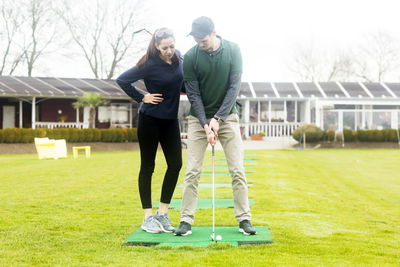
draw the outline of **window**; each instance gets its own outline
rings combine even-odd
[[[272,101],[271,104],[271,122],[284,122],[284,102],[282,101]]]
[[[354,112],[343,112],[343,129],[355,130],[355,117],[356,113]]]
[[[129,104],[122,104],[112,103],[111,106],[111,123],[114,124],[125,124],[129,123]]]
[[[356,107],[355,105],[351,105],[339,104],[335,104],[334,107],[334,109],[355,109]]]
[[[260,121],[263,122],[269,122],[269,102],[260,102]]]
[[[295,122],[295,102],[293,101],[288,101],[286,102],[287,116],[287,122]]]
[[[382,109],[399,109],[399,106],[395,105],[373,105],[374,106],[371,108],[375,109],[379,109],[377,110]]]
[[[110,120],[110,107],[104,106],[99,106],[98,111],[98,118],[99,122],[104,123],[109,122]]]
[[[250,102],[250,122],[258,122],[258,103],[259,105],[258,101],[256,102],[252,101],[254,102]]]
[[[372,129],[379,129],[377,130],[386,129],[390,129],[391,127],[391,113],[389,112],[373,112],[372,123]]]
[[[304,121],[302,119],[301,113],[302,115],[301,109],[302,111],[302,105],[304,105],[304,102],[297,102],[297,121],[295,122],[300,122]]]
[[[323,116],[324,114],[324,121],[323,119],[324,125],[324,129],[327,130],[337,130],[338,128],[338,112],[330,111],[324,111]]]

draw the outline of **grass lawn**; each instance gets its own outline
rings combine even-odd
[[[143,215],[138,194],[137,179],[139,168],[139,151],[93,153],[90,159],[80,158],[74,161],[70,154],[68,159],[50,160],[38,160],[36,155],[0,155],[0,266],[38,265],[83,266],[103,265],[122,266],[250,266],[282,265],[293,266],[303,265],[344,266],[354,265],[371,266],[400,266],[400,150],[359,150],[264,151],[246,151],[246,158],[258,160],[245,162],[249,171],[254,173],[248,176],[248,182],[254,184],[249,189],[249,197],[255,200],[252,207],[253,225],[270,226],[274,243],[268,245],[235,247],[224,244],[217,244],[206,247],[123,247],[123,240],[141,225]],[[162,153],[158,153],[156,168],[153,180],[153,203],[158,203],[165,165]],[[232,209],[217,209],[216,225],[237,226]],[[212,225],[211,210],[197,210],[194,226]],[[218,188],[215,195],[219,198],[232,197],[231,188]],[[179,210],[170,210],[169,215],[175,227],[179,224]],[[199,192],[200,198],[211,198],[211,190],[203,189]],[[216,176],[216,183],[230,183],[230,177]],[[173,198],[182,197],[182,188],[177,188]],[[223,151],[216,151],[216,160],[223,160]],[[205,167],[211,164],[211,153],[207,153]],[[211,176],[203,176],[201,182],[211,182]],[[182,184],[185,170],[184,166],[178,183]]]

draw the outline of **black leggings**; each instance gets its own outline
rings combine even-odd
[[[138,183],[140,196],[143,210],[144,209],[152,208],[151,191],[151,184],[152,176],[155,166],[155,161],[158,144],[160,143],[168,166],[164,178],[162,189],[160,202],[169,204],[176,186],[180,170],[182,166],[181,143],[178,119],[161,119],[152,117],[140,112],[139,115],[138,131],[137,131],[140,149],[141,160],[141,164]]]

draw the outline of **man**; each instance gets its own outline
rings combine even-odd
[[[248,195],[247,184],[243,164],[244,151],[240,133],[239,120],[235,104],[241,83],[242,61],[240,50],[236,44],[223,39],[217,35],[212,20],[203,16],[193,21],[192,30],[189,35],[193,36],[197,44],[185,54],[183,66],[184,72],[184,79],[187,95],[191,105],[188,122],[187,163],[187,170],[184,182],[181,212],[181,223],[175,234],[183,236],[191,234],[191,226],[194,221],[195,208],[197,204],[198,188],[205,152],[208,144],[215,145],[218,137],[224,150],[230,173],[232,177],[232,184],[235,214],[235,218],[239,223],[239,231],[247,235],[256,234],[256,230],[250,223],[251,215],[248,202]]]

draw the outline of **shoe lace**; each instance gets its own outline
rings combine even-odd
[[[160,221],[164,224],[166,224],[170,225],[170,221],[167,213],[163,215],[159,215],[158,217]]]

